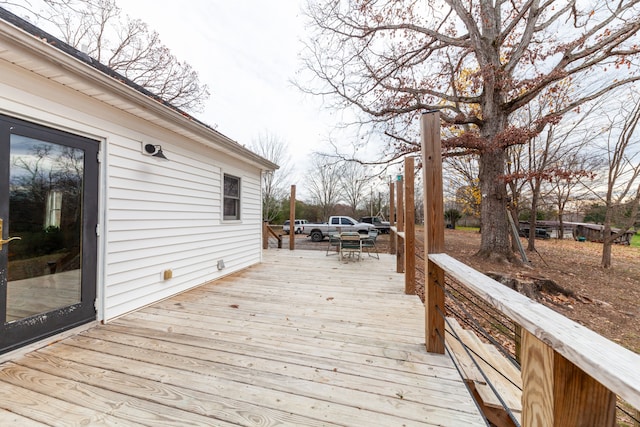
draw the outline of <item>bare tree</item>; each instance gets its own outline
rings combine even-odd
[[[561,160],[566,157],[575,158],[576,152],[585,157],[596,135],[591,132],[589,120],[603,105],[599,102],[591,102],[579,115],[573,112],[569,113],[563,122],[556,124],[551,123],[546,125],[543,132],[529,139],[528,144],[511,146],[507,150],[508,156],[506,181],[511,197],[511,207],[514,220],[518,220],[520,212],[525,208],[529,208],[529,233],[527,250],[535,251],[538,205],[545,200],[545,191],[559,190],[557,186],[552,188],[548,183],[567,183],[579,177],[585,178],[593,175],[592,170],[576,169],[579,164],[587,165],[587,163],[568,163]],[[539,99],[540,102],[530,104],[519,116],[520,119],[532,123],[547,109],[559,108],[566,102],[571,91],[571,86],[560,87],[553,97],[546,96]]]
[[[310,2],[307,9],[314,30],[308,40],[304,65],[313,77],[307,82],[298,84],[308,92],[324,96],[336,108],[354,107],[361,112],[360,122],[388,136],[391,156],[419,150],[418,123],[420,114],[426,110],[440,109],[446,133],[443,142],[451,154],[478,153],[481,203],[482,236],[479,256],[516,260],[510,246],[506,213],[507,198],[504,178],[507,146],[526,143],[549,123],[557,123],[565,113],[615,88],[640,79],[631,62],[640,52],[637,32],[640,27],[640,0],[600,2],[518,0],[510,1],[433,0],[417,1],[390,0],[382,2],[327,0]],[[520,124],[511,120],[515,113],[540,97],[555,91],[571,82],[572,96],[558,108],[546,110],[533,124]]]
[[[356,162],[344,162],[342,168],[342,173],[340,179],[340,184],[341,194],[351,209],[351,215],[355,216],[359,205],[362,203],[364,196],[364,192],[367,188],[372,178],[367,174],[367,170],[365,166]]]
[[[456,209],[460,210],[463,215],[479,218],[481,198],[478,182],[478,167],[477,156],[470,155],[462,157],[458,156],[448,157],[444,159],[446,165],[443,169],[443,175],[452,193],[451,198],[455,201]]]
[[[320,207],[322,218],[326,220],[331,214],[336,204],[340,201],[341,195],[340,183],[343,172],[343,164],[334,162],[330,158],[316,153],[312,155],[312,166],[308,174],[306,175],[307,187],[313,202]]]
[[[33,0],[28,7],[19,2],[5,1],[0,3],[4,6],[25,14],[68,44],[78,49],[156,95],[173,106],[186,111],[201,111],[204,103],[210,96],[208,87],[200,82],[198,73],[187,63],[179,61],[161,41],[158,33],[150,30],[144,21],[124,16],[114,0]],[[40,2],[41,10],[35,6]]]
[[[592,180],[596,177],[594,171],[600,168],[600,160],[591,153],[578,150],[567,153],[556,161],[553,166],[557,172],[551,178],[549,184],[549,197],[553,200],[553,204],[557,211],[558,225],[558,239],[564,239],[564,219],[567,206],[571,201],[574,204],[586,198],[587,190],[581,182],[581,180]]]
[[[13,10],[16,12],[26,16],[27,18],[31,16],[40,16],[39,12],[37,9],[39,3],[50,6],[55,5],[59,6],[68,5],[74,0],[0,0],[0,7]]]
[[[527,145],[526,169],[522,170],[521,175],[529,187],[529,193],[531,198],[530,209],[530,230],[527,250],[535,251],[535,233],[539,203],[544,199],[543,189],[551,189],[543,184],[553,181],[556,176],[569,180],[579,177],[586,178],[594,176],[592,170],[576,169],[579,163],[572,163],[573,169],[555,167],[566,157],[572,157],[576,152],[580,152],[585,157],[596,137],[590,128],[593,117],[602,106],[606,96],[602,96],[597,102],[588,103],[580,114],[571,113],[567,114],[569,118],[558,124],[547,124],[544,131],[532,138]],[[571,86],[565,86],[558,89],[554,96],[540,98],[547,106],[536,106],[536,108],[553,109],[559,108],[566,103],[571,91]],[[528,121],[533,122],[531,115]]]
[[[640,99],[637,95],[629,104],[634,107],[629,110],[623,105],[621,109],[622,114],[616,116],[624,119],[620,129],[615,123],[611,126],[606,148],[607,163],[607,174],[606,193],[604,197],[605,213],[603,236],[603,248],[601,264],[603,268],[611,268],[611,247],[615,240],[628,230],[636,220],[640,204],[640,146],[636,129],[640,120]],[[612,228],[614,222],[620,227],[619,231],[613,233]]]
[[[279,169],[271,173],[266,173],[262,175],[262,200],[263,220],[271,222],[283,211],[282,206],[283,200],[287,198],[291,174],[293,168],[287,145],[283,140],[276,135],[266,132],[262,132],[256,139],[252,141],[251,149],[256,153],[278,165]]]

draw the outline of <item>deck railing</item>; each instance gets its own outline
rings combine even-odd
[[[635,408],[640,407],[640,356],[610,341],[591,330],[524,296],[445,254],[428,254],[428,259],[443,276],[449,276],[470,290],[488,304],[522,327],[521,360],[522,400],[522,425],[569,426],[573,425],[610,426],[615,425],[616,394]],[[441,337],[445,336],[445,330],[431,331]],[[443,282],[428,284],[440,288],[444,286]],[[440,317],[444,314],[438,308]]]
[[[517,326],[518,348],[521,365],[521,414],[505,420],[503,425],[546,426],[614,426],[616,422],[616,401],[619,396],[629,407],[640,408],[640,355],[628,350],[581,325],[505,286],[444,253],[444,216],[442,186],[442,163],[439,133],[440,129],[439,113],[435,112],[422,115],[422,162],[425,201],[424,290],[425,312],[425,339],[428,352],[445,353],[446,330],[445,291],[447,282],[452,280],[471,291],[486,304],[512,320]],[[407,210],[404,206],[401,186],[397,185],[396,192],[398,224],[392,228],[392,240],[397,246],[398,271],[415,271],[415,256],[407,256],[410,252],[406,245],[415,246],[415,242],[410,242],[404,229]],[[413,195],[412,183],[403,189],[407,200]],[[413,209],[413,204],[407,203],[407,209]],[[404,166],[413,170],[413,163]],[[411,291],[411,285],[406,285],[406,291]],[[412,173],[405,169],[405,175]]]
[[[275,231],[269,224],[267,221],[263,221],[263,226],[262,239],[263,245],[263,249],[269,249],[269,241],[271,237],[276,240],[278,248],[282,248],[282,236]]]

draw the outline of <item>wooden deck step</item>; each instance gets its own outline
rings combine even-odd
[[[472,390],[488,418],[496,425],[513,425],[502,404],[489,384],[490,383],[519,422],[521,418],[522,406],[521,400],[522,394],[522,382],[520,371],[492,345],[482,342],[473,331],[465,329],[453,318],[447,318],[447,329],[453,336],[447,335],[447,346],[459,367],[465,380]],[[454,336],[458,337],[461,341],[457,340]],[[469,352],[463,348],[468,347]]]

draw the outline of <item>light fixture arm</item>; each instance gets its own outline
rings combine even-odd
[[[157,145],[148,143],[143,145],[143,150],[144,154],[163,159],[168,160],[164,153],[163,153],[161,145]]]

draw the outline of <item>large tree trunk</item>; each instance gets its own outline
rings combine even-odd
[[[482,199],[481,206],[481,245],[477,256],[497,259],[495,260],[515,262],[516,259],[511,249],[509,236],[506,203],[507,197],[504,179],[505,153],[504,149],[499,148],[481,153],[479,160],[479,174]]]
[[[508,185],[507,189],[511,192],[506,196],[511,198],[507,203],[508,215],[511,215],[513,221],[516,226],[518,231],[520,230],[519,223],[519,197],[515,181],[508,181]],[[511,235],[511,249],[513,253],[519,251],[519,244],[518,237]]]
[[[612,248],[613,240],[611,237],[611,227],[609,223],[605,220],[603,231],[603,245],[601,266],[604,268],[611,268]]]
[[[564,217],[563,210],[559,210],[558,213],[559,226],[557,239],[563,240],[564,238]]]
[[[537,223],[537,217],[538,199],[540,187],[538,179],[536,181],[533,190],[530,214],[529,225],[529,230],[528,243],[527,250],[532,252],[536,250],[535,247],[535,243]]]

